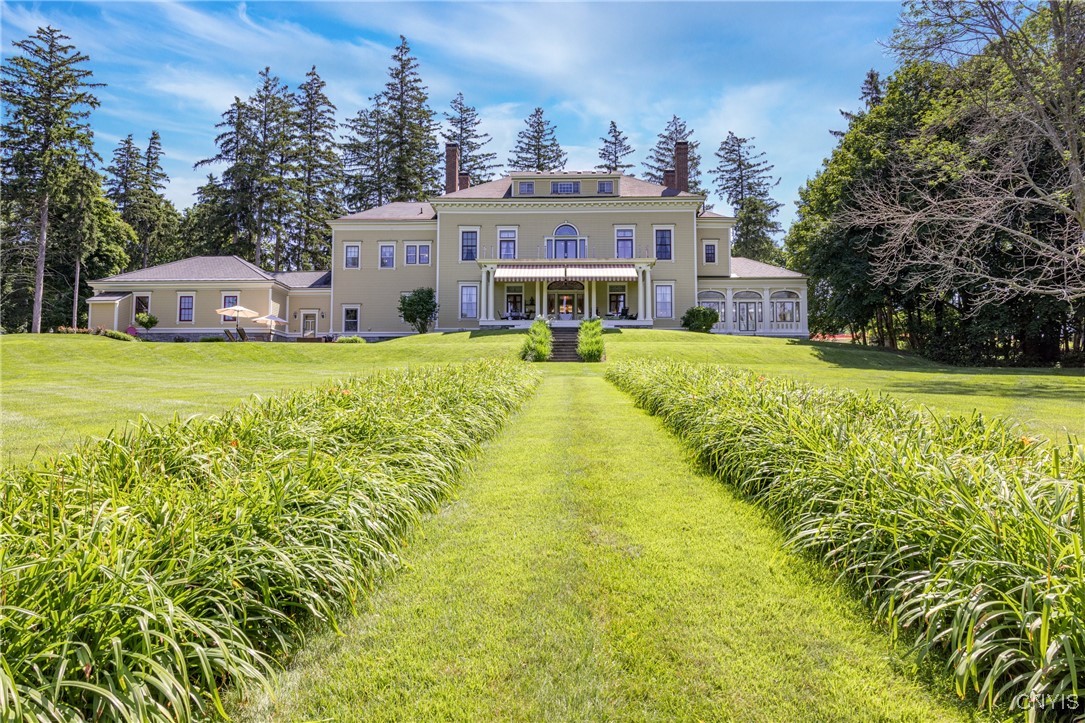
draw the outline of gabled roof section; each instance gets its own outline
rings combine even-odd
[[[123,291],[125,292],[107,292],[96,295],[88,299],[88,303],[95,302],[116,302],[129,296],[132,292]]]
[[[331,284],[331,271],[291,271],[289,272],[273,272],[272,275],[276,280],[288,287],[297,289],[306,288],[318,289],[321,288],[330,288]]]
[[[424,221],[436,219],[436,213],[431,204],[423,202],[394,202],[342,217],[336,220],[342,221],[351,220],[379,220]]]
[[[104,278],[98,281],[119,282],[215,281],[271,281],[275,277],[249,262],[235,255],[233,256],[198,256]]]
[[[515,176],[556,178],[563,177],[578,178],[587,175],[598,177],[620,176],[621,180],[618,186],[620,198],[684,197],[697,198],[696,194],[681,192],[665,186],[648,182],[630,175],[593,172],[567,172],[523,173],[517,172]],[[435,198],[434,201],[469,199],[499,199],[512,197],[512,176],[506,176],[499,179]],[[605,196],[597,196],[587,195],[582,197],[576,196],[562,196],[562,200],[576,200],[585,198],[593,200],[609,198]],[[518,200],[530,201],[533,197],[526,197]],[[548,199],[553,197],[539,194]]]
[[[769,278],[805,278],[804,274],[781,267],[742,257],[731,257],[731,278],[754,278],[758,279]]]

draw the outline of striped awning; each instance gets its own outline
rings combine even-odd
[[[637,272],[632,264],[620,264],[618,265],[578,266],[566,268],[566,278],[571,280],[588,281],[637,281]]]
[[[502,265],[495,270],[494,281],[533,281],[542,280],[549,281],[566,279],[565,268],[561,266],[545,265]]]
[[[563,266],[541,265],[505,265],[497,267],[494,274],[494,280],[507,282],[572,280],[583,281],[635,281],[638,273],[632,264],[622,264]]]

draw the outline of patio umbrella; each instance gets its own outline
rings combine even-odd
[[[235,319],[235,328],[239,327],[239,322],[240,318],[252,318],[258,316],[258,312],[239,305],[235,305],[230,307],[215,310],[219,315],[228,316],[233,316]]]
[[[272,334],[271,339],[274,340],[275,325],[281,323],[288,323],[287,320],[273,314],[270,314],[265,316],[259,317],[254,319],[255,322],[268,325]]]

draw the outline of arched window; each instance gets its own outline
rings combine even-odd
[[[746,291],[734,292],[732,313],[739,332],[754,332],[763,320],[763,310],[762,296],[758,291]]]
[[[726,319],[726,306],[725,295],[719,291],[706,290],[698,293],[698,305],[715,310],[719,316],[719,322],[724,322]]]
[[[583,282],[566,280],[567,281],[555,281],[548,284],[548,290],[567,290],[584,291],[584,286]]]
[[[562,223],[555,230],[552,236],[546,238],[546,258],[556,258],[560,259],[573,258],[583,258],[587,256],[587,238],[580,236],[576,227],[568,223]]]
[[[698,301],[712,301],[716,302],[721,301],[725,298],[723,293],[716,291],[709,291],[703,291],[698,294]]]
[[[742,291],[736,292],[733,296],[734,299],[747,300],[760,300],[762,297],[759,292],[751,291]]]
[[[784,290],[771,293],[771,321],[783,323],[795,323],[799,321],[799,294],[793,291],[787,290]]]
[[[565,223],[558,226],[555,230],[553,236],[579,236],[579,232],[573,225]]]

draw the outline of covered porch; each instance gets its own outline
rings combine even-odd
[[[576,263],[569,260],[554,260],[529,263],[480,263],[482,278],[480,288],[480,326],[488,328],[521,328],[529,326],[535,318],[545,317],[555,326],[576,326],[585,318],[602,318],[605,327],[652,327],[651,301],[646,291],[651,288],[651,261],[628,263]]]

